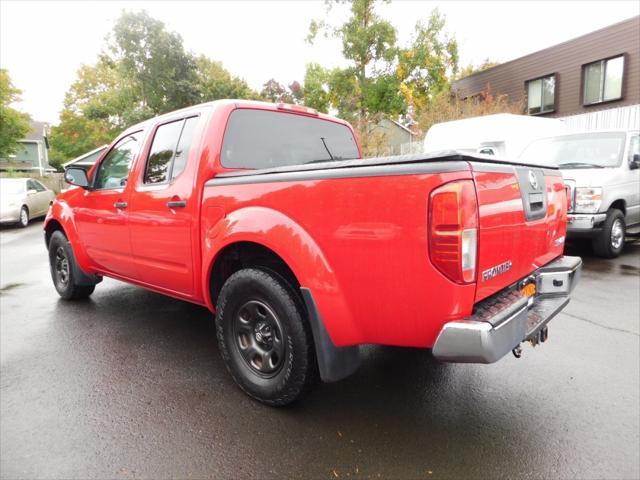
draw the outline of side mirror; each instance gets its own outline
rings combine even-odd
[[[634,153],[629,163],[629,166],[631,170],[640,168],[640,154],[638,153]]]
[[[27,189],[27,195],[33,195],[37,193],[37,190],[33,189],[29,189],[28,191]]]
[[[77,167],[71,167],[65,170],[64,178],[67,183],[84,188],[89,188],[89,182],[86,171],[84,169]]]

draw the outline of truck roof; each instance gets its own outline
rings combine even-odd
[[[339,123],[350,127],[350,124],[344,120],[317,111],[317,110],[303,106],[283,103],[276,103],[239,99],[220,99],[191,106],[162,114],[131,126],[125,130],[124,134],[143,129],[147,127],[150,123],[154,123],[165,118],[169,118],[182,113],[188,114],[189,112],[199,110],[205,107],[210,107],[214,108],[227,105],[232,105],[236,108],[247,108],[288,113],[310,116]]]

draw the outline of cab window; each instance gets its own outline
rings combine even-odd
[[[640,136],[638,135],[633,135],[630,140],[629,157],[629,161],[632,162],[634,158],[635,155],[639,155],[640,153]]]
[[[136,132],[121,139],[107,154],[99,166],[96,174],[95,181],[93,185],[94,189],[114,189],[123,188],[126,184],[127,179],[132,160],[138,151],[140,137],[142,132]]]
[[[189,118],[171,122],[159,126],[155,133],[145,168],[144,184],[162,184],[174,179],[184,170],[193,134],[199,117],[189,117]]]

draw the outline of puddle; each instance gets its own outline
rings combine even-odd
[[[24,285],[25,284],[19,283],[11,283],[1,287],[0,288],[0,295],[6,293],[11,290],[18,288]]]

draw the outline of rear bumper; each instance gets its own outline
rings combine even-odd
[[[508,289],[476,305],[473,315],[466,319],[446,323],[439,334],[433,348],[433,355],[441,361],[471,363],[493,363],[515,348],[523,341],[536,339],[547,323],[569,303],[570,294],[579,280],[583,261],[578,257],[563,256],[533,272],[525,281],[535,281],[537,289],[535,297],[528,298],[522,295],[518,289]]]

